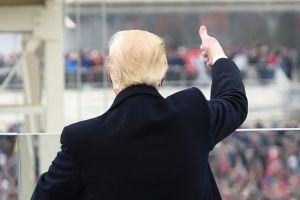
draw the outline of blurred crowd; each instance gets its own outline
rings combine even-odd
[[[5,55],[0,53],[0,70],[2,67],[2,69],[6,67],[11,67],[15,66],[15,65],[18,61],[20,58],[20,54],[15,52],[12,53],[8,55]]]
[[[287,78],[291,80],[293,77],[293,73],[296,72],[298,76],[293,78],[299,78],[300,68],[300,51],[293,49],[288,49],[284,47],[275,48],[271,48],[266,45],[260,45],[249,49],[235,48],[227,50],[227,55],[235,61],[244,76],[250,76],[249,71],[251,69],[256,72],[258,79],[262,80],[269,79],[273,79],[275,75],[276,70],[280,69],[283,71]]]
[[[294,78],[300,78],[300,51],[283,47],[275,48],[271,48],[266,45],[258,45],[255,47],[246,49],[237,47],[228,49],[225,50],[228,57],[235,61],[245,78],[258,80],[264,83],[267,80],[272,80],[274,77],[277,69],[281,69],[289,80],[293,78],[293,73],[296,74]],[[203,59],[199,53],[199,49],[189,49],[185,47],[180,47],[176,48],[168,48],[167,53],[169,68],[166,79],[168,81],[186,81],[190,83],[194,83],[206,85],[210,83],[210,69],[206,67]],[[76,80],[76,76],[77,66],[81,66],[80,69],[83,82],[95,82],[103,80],[103,67],[106,55],[96,50],[85,50],[79,53],[74,51],[70,52],[65,55],[65,63],[67,79],[67,82],[71,82]]]
[[[266,83],[274,78],[277,69],[281,69],[289,80],[293,79],[300,80],[300,50],[290,49],[283,47],[275,48],[271,48],[266,45],[257,45],[256,47],[250,48],[241,48],[237,47],[225,49],[227,55],[237,64],[245,79],[249,79],[261,83]],[[199,55],[199,49],[190,49],[182,46],[177,48],[171,48],[167,49],[167,54],[169,66],[166,79],[167,84],[178,85],[182,85],[182,86],[195,84],[202,85],[209,85],[211,80],[210,68],[207,68],[202,57]],[[105,64],[106,54],[96,50],[84,50],[80,52],[72,51],[65,54],[65,61],[66,79],[67,87],[75,83],[79,77],[82,83],[100,83],[106,80],[105,72],[103,67]],[[0,84],[9,71],[11,67],[15,65],[20,58],[20,54],[16,53],[5,56],[0,53]],[[80,70],[80,74],[78,77],[77,73],[78,65]]]
[[[14,136],[0,136],[0,200],[18,200],[18,158],[16,141],[16,137]],[[20,132],[20,126],[19,124],[15,124],[8,128],[7,132]]]
[[[13,67],[15,66],[20,59],[20,53],[14,52],[11,53],[7,55],[5,55],[0,52],[0,84],[2,83],[5,78],[12,68]],[[14,85],[18,85],[20,82],[20,77],[15,76],[14,78],[13,76],[12,82]]]
[[[270,131],[266,132],[238,132],[234,134],[217,146],[211,154],[210,159],[210,163],[212,168],[224,200],[251,200],[255,199],[260,200],[296,200],[300,199],[300,137],[300,131]],[[287,127],[296,128],[300,128],[300,120],[289,124]],[[263,128],[262,123],[257,123],[257,128]]]
[[[66,78],[66,82],[68,83],[72,82],[71,83],[76,81],[76,77],[77,67],[80,62],[80,70],[81,78],[82,82],[99,82],[103,80],[103,71],[102,71],[105,60],[106,55],[96,50],[85,50],[79,53],[74,51],[70,52],[65,55],[65,62]]]

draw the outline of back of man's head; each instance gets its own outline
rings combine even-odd
[[[167,60],[163,40],[156,35],[146,31],[138,30],[130,30],[126,31],[121,31],[112,36],[110,41],[108,61],[107,64],[107,68],[109,72],[115,89],[121,90],[132,85],[143,84],[149,85],[157,88],[161,83],[166,73],[167,69]]]

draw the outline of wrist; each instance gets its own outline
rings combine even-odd
[[[212,61],[212,65],[214,65],[214,63],[218,60],[222,58],[229,58],[224,54],[216,54],[215,56],[214,54]]]

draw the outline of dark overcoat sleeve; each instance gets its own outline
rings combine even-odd
[[[241,74],[235,63],[228,59],[221,58],[213,65],[212,70],[212,79],[211,96],[210,101],[208,101],[209,118],[213,144],[212,148],[219,142],[232,133],[243,123],[246,118],[248,111],[248,104],[244,86]]]
[[[75,200],[80,199],[79,190],[79,169],[78,164],[74,156],[71,152],[71,146],[69,142],[69,136],[66,128],[65,127],[62,133],[60,142],[62,143],[61,150],[57,155],[50,167],[48,171],[42,175],[40,177],[30,200]]]

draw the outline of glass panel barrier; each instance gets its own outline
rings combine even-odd
[[[237,199],[300,199],[300,128],[295,129],[241,129],[225,139],[222,143],[218,144],[210,154],[209,161],[221,193],[224,200]],[[38,168],[46,158],[52,160],[47,152],[53,148],[47,144],[42,146],[40,140],[48,141],[48,139],[53,141],[52,134],[37,134],[32,135],[24,134],[8,134],[0,136],[0,200],[7,200],[22,199],[23,192],[30,195],[36,183],[37,177],[43,172]],[[59,144],[59,137],[57,137],[57,144]],[[30,180],[33,180],[30,186]]]

